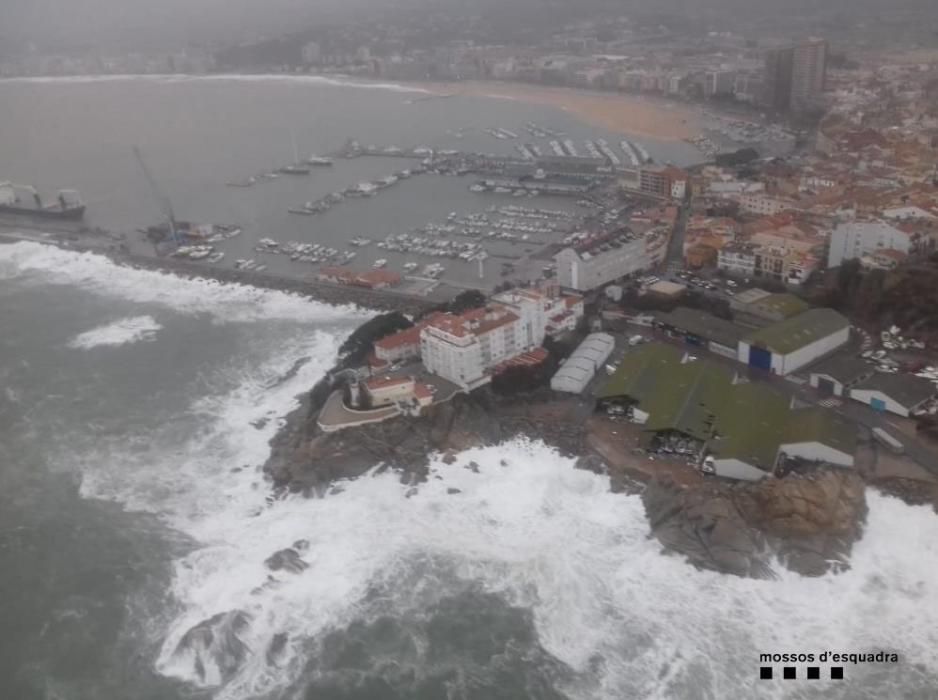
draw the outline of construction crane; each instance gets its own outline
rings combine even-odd
[[[143,173],[162,213],[166,217],[172,239],[174,243],[179,244],[177,232],[177,227],[175,215],[169,198],[162,190],[153,176],[148,167],[139,148],[134,146],[133,151]]]

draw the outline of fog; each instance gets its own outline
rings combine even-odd
[[[725,14],[728,22],[777,15],[787,16],[819,13],[895,11],[935,7],[933,0],[847,0],[819,3],[813,0],[602,0],[124,0],[0,0],[0,54],[6,49],[37,43],[44,48],[81,48],[162,49],[188,45],[235,43],[298,29],[350,15],[420,6],[449,7],[463,13],[485,13],[538,8],[560,13],[591,8],[625,12],[638,11],[673,14],[686,17]]]

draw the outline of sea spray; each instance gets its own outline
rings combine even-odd
[[[103,346],[118,346],[154,340],[157,333],[162,327],[153,317],[148,315],[121,319],[95,328],[80,334],[67,343],[71,348],[87,350]]]
[[[361,321],[356,312],[242,287],[183,281],[164,275],[119,268],[102,258],[20,244],[0,248],[0,259],[12,260],[19,273],[146,305],[157,304],[176,313],[202,313],[212,320],[253,324],[258,339],[249,364],[240,345],[198,370],[211,378],[212,391],[178,406],[178,419],[82,447],[82,494],[153,512],[193,540],[193,547],[175,562],[171,593],[175,601],[155,666],[162,673],[212,688],[214,697],[248,699],[303,684],[308,652],[334,632],[375,623],[374,614],[407,619],[436,610],[449,597],[476,590],[530,614],[539,648],[570,672],[561,682],[572,698],[787,697],[784,684],[761,685],[757,678],[758,651],[824,649],[846,653],[896,648],[903,662],[875,672],[892,697],[925,696],[938,682],[938,582],[938,520],[931,511],[871,492],[867,527],[853,551],[850,571],[808,579],[779,567],[775,581],[750,580],[697,570],[648,539],[648,525],[638,497],[611,493],[606,477],[580,470],[541,443],[521,440],[468,451],[450,465],[435,457],[427,483],[406,488],[396,473],[375,471],[314,500],[291,496],[273,500],[261,471],[277,421],[260,419],[285,415],[332,362],[343,337]],[[188,637],[200,650],[200,662],[181,641],[206,621],[235,635],[224,648],[237,650],[233,664],[209,668],[216,648],[203,631]],[[870,667],[858,665],[833,692],[844,698],[863,696]],[[302,565],[273,571],[267,563],[272,554],[303,541]],[[311,359],[281,383],[303,356]],[[130,345],[125,353],[145,352],[145,345]]]

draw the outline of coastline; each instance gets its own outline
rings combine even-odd
[[[380,89],[433,96],[459,95],[518,101],[562,110],[593,126],[627,136],[646,138],[664,142],[684,141],[702,135],[703,127],[699,112],[691,106],[660,97],[628,94],[571,87],[547,86],[512,81],[478,80],[451,82],[419,81],[393,81],[338,74],[224,73],[201,74],[112,74],[63,76],[29,76],[2,78],[1,83],[99,82],[147,79],[157,81],[212,80],[271,80],[304,82],[328,85]]]
[[[451,94],[513,100],[560,109],[594,126],[629,136],[643,137],[668,142],[682,141],[700,135],[702,128],[699,113],[686,105],[649,97],[588,90],[579,88],[541,86],[515,82],[489,81],[466,81],[462,82],[418,82],[414,84],[421,88],[440,95]]]

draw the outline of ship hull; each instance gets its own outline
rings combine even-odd
[[[12,214],[22,216],[47,219],[70,220],[79,220],[83,218],[86,209],[84,205],[67,209],[45,208],[33,208],[10,205],[0,205],[0,214]]]

